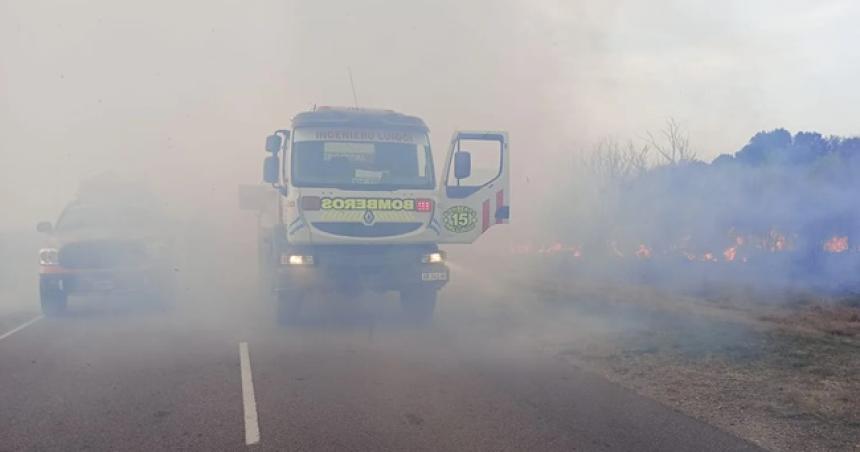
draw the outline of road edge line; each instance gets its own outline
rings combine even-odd
[[[245,441],[246,445],[257,444],[260,440],[260,434],[253,383],[247,342],[240,342],[239,345],[241,374],[243,405],[245,432]]]
[[[34,318],[24,323],[1,335],[0,336],[0,341],[1,341],[24,329],[40,320],[44,318],[44,315],[40,314]]]

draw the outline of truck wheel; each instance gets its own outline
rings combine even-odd
[[[407,319],[411,322],[420,325],[426,325],[432,321],[434,311],[437,299],[437,290],[433,289],[419,288],[404,289],[400,291],[400,301],[402,309]]]
[[[303,294],[296,292],[278,292],[277,301],[277,317],[279,325],[295,325],[299,323],[304,296]]]
[[[65,311],[67,304],[67,294],[57,286],[57,281],[47,281],[43,279],[40,282],[40,299],[42,312],[47,316],[56,316],[61,314]]]

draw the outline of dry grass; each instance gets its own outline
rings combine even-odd
[[[551,305],[563,305],[596,319],[604,316],[623,326],[617,329],[599,329],[586,336],[558,343],[558,353],[576,363],[638,392],[772,450],[807,451],[860,450],[860,308],[849,301],[803,293],[771,293],[712,288],[693,297],[644,287],[557,280],[525,281],[522,288],[530,287]]]

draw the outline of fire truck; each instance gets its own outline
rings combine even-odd
[[[388,110],[358,108],[322,107],[295,115],[291,129],[278,130],[266,138],[266,156],[263,165],[263,185],[240,187],[239,197],[241,208],[258,212],[259,261],[266,292],[276,294],[278,318],[283,325],[296,322],[301,316],[302,306],[311,294],[326,291],[352,295],[367,291],[380,292],[397,291],[405,317],[417,323],[431,322],[437,299],[437,292],[450,280],[450,270],[441,244],[470,244],[494,226],[510,221],[510,153],[506,131],[455,131],[439,174],[435,166],[426,124],[422,119]]]

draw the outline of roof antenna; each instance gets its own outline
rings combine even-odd
[[[355,108],[358,109],[358,104],[355,86],[353,79],[352,73],[350,67],[347,68],[351,85]]]

